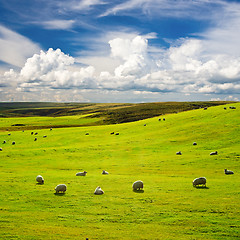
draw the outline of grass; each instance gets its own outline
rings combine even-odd
[[[210,107],[206,110],[201,109],[166,115],[129,123],[99,126],[71,127],[66,128],[38,129],[37,142],[26,127],[34,122],[42,126],[49,126],[50,121],[59,125],[59,118],[22,118],[18,121],[14,118],[8,118],[0,119],[0,126],[4,129],[13,123],[20,123],[25,124],[26,130],[13,131],[10,136],[8,131],[0,131],[0,144],[6,139],[6,144],[2,144],[0,168],[1,187],[0,202],[0,239],[87,239],[160,239],[240,239],[240,223],[239,216],[240,194],[239,190],[240,174],[240,136],[240,103],[235,103],[237,110],[230,110],[228,105],[225,111],[222,106]],[[193,188],[192,183],[193,179],[204,175],[207,179],[207,188]],[[144,184],[144,192],[137,193],[132,191],[132,183],[137,180],[142,180]],[[56,195],[54,189],[56,185],[64,182],[68,188],[65,194]],[[82,120],[77,116],[63,117],[63,122],[69,121],[68,126]],[[45,179],[45,185],[36,185],[35,178],[40,173]],[[92,193],[98,185],[105,191],[104,195],[96,196]],[[84,177],[76,177],[74,173],[85,170],[89,173]],[[224,174],[225,167],[236,173],[230,176]],[[216,150],[219,154],[211,157],[209,153]],[[109,175],[101,175],[102,170],[107,170]],[[183,151],[181,156],[176,155],[176,151]],[[111,132],[119,132],[119,135],[110,135]],[[192,145],[193,141],[197,141],[197,146]],[[16,141],[16,145],[11,145],[12,141]],[[165,117],[166,121],[158,120]]]

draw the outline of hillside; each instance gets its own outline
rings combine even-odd
[[[173,114],[167,114],[148,119],[129,123],[99,126],[74,127],[37,130],[38,135],[31,135],[32,130],[0,132],[1,152],[0,174],[1,182],[0,209],[0,235],[2,239],[72,239],[130,239],[134,240],[153,239],[199,240],[206,239],[240,239],[240,225],[239,216],[240,194],[239,190],[240,174],[240,103],[235,103],[236,109],[229,109],[231,105],[210,107],[206,110],[200,109]],[[207,188],[195,188],[191,185],[194,178],[203,176],[207,178]],[[142,180],[144,184],[144,191],[132,192],[132,183],[137,180]],[[64,183],[68,186],[65,194],[55,194],[54,188],[59,183]],[[46,179],[43,185],[36,184],[35,178],[39,173]],[[104,195],[98,196],[92,194],[98,185],[105,191]],[[76,172],[87,170],[86,177],[76,177]],[[230,176],[224,174],[224,168],[231,169],[235,173]],[[5,118],[1,121],[2,126],[7,125],[11,118]],[[110,174],[105,176],[101,175],[102,170],[107,170]],[[210,156],[211,151],[218,151],[218,155]],[[20,118],[27,123],[32,118]],[[176,151],[183,151],[181,156],[176,155]],[[52,122],[57,121],[59,118],[52,118]],[[69,115],[69,121],[75,121]],[[195,147],[192,142],[198,142]],[[13,140],[16,144],[12,145]]]
[[[46,127],[68,127],[72,126],[97,125],[114,124],[137,121],[165,114],[174,113],[207,107],[222,105],[229,103],[233,103],[235,102],[217,101],[211,101],[209,102],[165,102],[130,104],[113,104],[79,103],[4,103],[0,103],[0,117],[5,118],[40,117],[51,117],[78,116],[82,119],[86,118],[85,123],[76,121],[73,125],[65,123],[58,123],[54,126],[50,124]],[[22,129],[23,121],[19,119],[7,128],[10,130],[18,130]],[[28,125],[28,129],[44,128],[44,125]],[[5,129],[0,126],[0,129]]]

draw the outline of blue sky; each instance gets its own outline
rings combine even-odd
[[[125,102],[183,101],[206,100],[240,100],[240,49],[239,45],[240,29],[240,1],[226,0],[119,0],[114,1],[104,0],[20,0],[0,0],[0,101],[30,101]]]

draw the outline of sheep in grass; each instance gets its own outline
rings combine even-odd
[[[56,186],[55,189],[56,193],[63,192],[64,194],[67,189],[67,186],[64,184],[60,184]]]
[[[4,144],[7,142],[4,140],[3,143]]]
[[[15,142],[13,140],[12,145],[15,145]]]
[[[182,153],[183,152],[180,151],[176,152],[176,155],[182,155]]]
[[[104,194],[104,192],[99,186],[95,189],[94,194],[96,195],[100,195]]]
[[[234,172],[230,170],[225,169],[224,171],[226,175],[234,174]]]
[[[211,152],[210,155],[218,155],[218,152],[216,150],[215,152]]]
[[[200,185],[206,187],[206,178],[204,177],[200,177],[193,180],[193,187],[196,187]]]
[[[195,142],[193,142],[193,145],[197,145],[197,143]]]
[[[34,141],[37,141],[37,138],[35,138]]]
[[[42,176],[40,175],[39,174],[36,178],[36,180],[38,183],[39,184],[44,184],[44,180]]]
[[[2,148],[0,148],[0,151],[2,151]]]
[[[142,189],[143,189],[143,182],[140,180],[136,181],[135,181],[132,186],[133,190],[134,191],[138,191]]]
[[[109,173],[107,171],[103,170],[102,173],[104,175],[108,175]]]
[[[88,172],[84,171],[82,172],[80,172],[76,173],[76,176],[86,176],[86,173]]]

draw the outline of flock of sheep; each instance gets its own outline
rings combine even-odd
[[[206,183],[207,181],[205,177],[201,177],[194,179],[192,183],[194,187],[196,187],[201,186],[206,187]],[[134,191],[138,191],[143,189],[143,183],[141,180],[137,180],[139,181],[134,182],[132,186],[133,190]],[[61,193],[59,192],[65,193],[67,189],[67,186],[64,184],[60,184],[55,187],[56,194],[57,193]],[[94,194],[96,195],[100,195],[104,194],[104,192],[99,186],[95,189]],[[44,178],[40,175],[39,174],[36,178],[37,183],[40,184],[44,184]],[[225,169],[224,172],[227,176],[228,175],[234,174],[234,172],[230,170]],[[85,171],[81,172],[76,173],[76,176],[86,176],[87,172]],[[109,174],[107,171],[103,170],[102,174],[104,175],[108,175]],[[210,155],[217,155],[218,153],[216,150],[215,152],[211,152]],[[182,155],[182,153],[183,152],[180,151],[176,152],[176,155]],[[36,135],[39,133],[35,132],[31,132],[31,135]],[[112,132],[111,134],[119,135],[119,133],[116,133]],[[234,107],[230,107],[230,109],[237,109]],[[196,141],[195,143],[194,141],[193,145],[197,145]],[[15,143],[13,140],[12,145],[15,145]],[[44,138],[48,137],[46,135],[42,137]],[[3,144],[7,143],[6,142],[4,139]],[[37,138],[35,138],[34,141],[37,141]],[[4,149],[0,148],[0,152],[1,151]],[[165,118],[161,119],[164,121],[165,121]],[[207,110],[207,108],[204,108],[204,110]],[[162,120],[160,119],[157,120],[161,121]],[[88,135],[89,135],[89,133],[85,134]],[[11,135],[10,133],[7,135]],[[226,110],[225,106],[224,109]],[[52,129],[51,127],[50,132]],[[143,125],[146,126],[146,124]]]
[[[140,180],[136,181],[132,184],[133,191],[138,191],[143,189],[143,182]],[[67,186],[64,184],[58,184],[55,188],[56,194],[60,193],[65,193],[67,189]],[[104,194],[104,192],[99,186],[95,189],[94,194],[96,195],[100,195]],[[40,175],[39,174],[36,178],[37,183],[40,184],[44,184],[44,178]],[[80,172],[76,173],[76,176],[86,176],[87,171],[82,171],[84,172]],[[104,175],[108,175],[109,173],[107,171],[103,170],[102,173]]]

